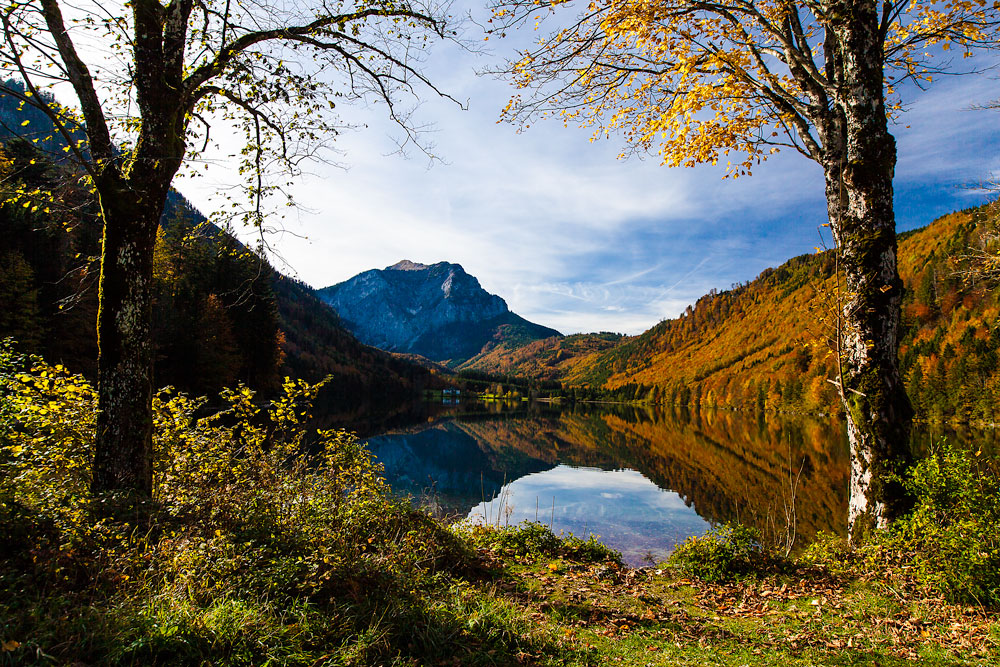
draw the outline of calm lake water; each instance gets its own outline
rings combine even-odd
[[[407,413],[420,423],[368,437],[369,446],[384,467],[387,479],[397,492],[411,496],[440,515],[505,525],[527,520],[543,522],[555,531],[585,537],[592,534],[619,551],[632,566],[662,558],[688,536],[703,534],[710,526],[734,520],[759,527],[767,539],[780,540],[793,528],[797,544],[805,543],[819,531],[845,532],[849,457],[844,423],[836,418],[777,415],[756,416],[734,411],[580,405],[564,408],[547,404],[494,403],[465,406],[424,405]],[[974,439],[994,450],[995,431],[947,433],[919,428],[913,440],[919,450],[945,436],[962,443]]]

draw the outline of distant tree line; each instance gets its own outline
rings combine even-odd
[[[467,369],[458,372],[457,376],[459,386],[467,391],[497,395],[502,395],[512,391],[525,396],[552,398],[562,396],[564,392],[563,383],[556,381]]]

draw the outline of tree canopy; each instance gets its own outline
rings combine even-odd
[[[421,49],[447,32],[444,13],[433,6],[387,0],[368,0],[313,3],[302,0],[281,3],[214,0],[141,0],[122,6],[95,1],[71,7],[56,0],[11,3],[0,17],[4,33],[0,48],[0,72],[25,82],[25,86],[4,86],[3,92],[20,98],[26,108],[20,133],[30,135],[33,129],[28,108],[43,110],[61,134],[65,153],[72,154],[94,180],[112,164],[128,175],[143,170],[176,168],[179,157],[193,162],[211,144],[213,125],[240,128],[245,136],[238,160],[248,199],[233,203],[257,223],[263,220],[262,200],[288,182],[274,174],[298,175],[301,161],[313,158],[349,126],[338,117],[337,105],[357,102],[383,105],[410,141],[418,138],[409,114],[421,92],[441,93],[420,71]],[[174,143],[162,156],[144,157],[145,144]],[[65,98],[71,89],[80,105],[60,105],[49,91]]]
[[[688,166],[725,160],[729,175],[748,175],[753,167],[782,148],[791,148],[818,162],[832,149],[829,127],[853,84],[845,78],[843,58],[849,44],[839,43],[831,27],[846,16],[850,8],[845,3],[811,0],[694,0],[637,2],[630,0],[603,0],[590,2],[515,0],[495,3],[492,31],[502,33],[533,19],[538,30],[550,16],[576,9],[576,17],[510,62],[508,69],[519,91],[502,112],[505,119],[522,124],[549,115],[593,128],[595,138],[621,134],[628,150],[656,151],[666,166]],[[976,48],[996,45],[996,4],[987,0],[903,1],[871,3],[877,14],[876,43],[882,44],[881,67],[889,115],[902,111],[900,91],[908,81],[923,87],[941,73],[955,71],[954,56],[969,57]]]
[[[655,150],[669,166],[727,162],[727,176],[749,175],[753,167],[778,150],[790,147],[823,167],[829,226],[837,243],[838,273],[844,276],[836,329],[837,385],[847,416],[852,459],[849,529],[854,541],[906,511],[908,500],[895,475],[913,459],[908,444],[912,411],[899,370],[898,348],[902,283],[897,270],[893,183],[897,152],[886,118],[900,109],[896,92],[905,82],[928,83],[949,65],[931,57],[934,49],[946,54],[954,44],[966,56],[978,48],[996,45],[997,4],[980,0],[642,0],[498,0],[492,21],[500,33],[534,20],[537,29],[548,13],[562,16],[561,27],[508,64],[507,72],[519,90],[502,113],[508,119],[525,124],[535,117],[553,115],[594,128],[596,137],[621,132],[627,150]]]
[[[421,47],[446,35],[444,13],[432,7],[392,0],[267,1],[245,0],[133,0],[122,5],[95,0],[78,5],[54,0],[19,0],[0,10],[0,75],[20,78],[25,86],[0,89],[46,114],[99,198],[103,233],[97,329],[99,350],[98,379],[99,406],[93,485],[95,491],[126,491],[144,498],[152,490],[152,308],[156,233],[173,178],[182,165],[206,149],[213,123],[236,124],[245,132],[239,171],[246,176],[246,197],[233,201],[251,223],[263,224],[265,198],[286,183],[271,178],[276,169],[295,175],[302,160],[314,156],[317,147],[332,140],[341,128],[334,114],[337,103],[357,101],[382,105],[413,139],[405,99],[437,89],[419,70]],[[72,89],[79,107],[64,106],[44,92]]]

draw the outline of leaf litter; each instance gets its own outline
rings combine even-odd
[[[871,654],[918,662],[929,652],[949,655],[965,664],[993,664],[1000,659],[1000,613],[972,606],[949,604],[914,587],[895,587],[879,581],[861,581],[832,573],[821,567],[801,567],[789,574],[773,574],[731,583],[708,583],[694,578],[679,578],[669,569],[630,569],[611,563],[592,565],[573,564],[559,569],[525,564],[504,571],[497,588],[522,605],[529,620],[559,635],[561,642],[586,650],[601,640],[635,640],[651,655],[672,647],[718,648],[722,652],[741,650],[764,656],[779,652],[795,656],[806,654],[832,657],[846,653]]]

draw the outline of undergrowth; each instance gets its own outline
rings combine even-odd
[[[379,466],[356,438],[339,430],[311,431],[306,424],[318,386],[286,380],[282,396],[264,405],[244,386],[222,393],[224,409],[205,417],[206,402],[164,390],[155,397],[155,489],[151,499],[122,511],[115,497],[95,497],[89,492],[97,396],[84,378],[0,346],[0,665],[67,664],[122,665],[551,665],[656,664],[784,665],[789,664],[879,664],[889,650],[894,664],[967,664],[965,656],[992,660],[1000,649],[1000,618],[978,607],[950,607],[924,591],[952,600],[998,605],[1000,574],[996,527],[1000,522],[996,469],[976,455],[942,448],[916,467],[908,483],[918,499],[914,513],[862,549],[847,551],[828,539],[812,549],[806,559],[826,567],[804,567],[774,558],[750,529],[727,525],[678,547],[669,568],[630,570],[621,566],[620,555],[592,538],[560,537],[538,522],[503,528],[464,524],[448,527],[390,495]]]
[[[705,535],[689,537],[674,550],[669,559],[670,564],[680,569],[683,573],[710,582],[731,581],[750,574],[762,572],[778,561],[773,553],[764,545],[760,534],[756,529],[740,524],[726,524],[709,530]]]
[[[242,387],[222,393],[225,408],[209,417],[197,417],[206,402],[164,389],[155,397],[155,487],[152,499],[129,512],[109,513],[100,506],[109,499],[90,494],[90,451],[95,434],[96,393],[83,378],[36,358],[20,357],[6,347],[0,349],[0,530],[8,538],[0,542],[0,664],[47,664],[70,661],[93,664],[344,664],[431,664],[468,653],[466,664],[503,664],[545,640],[528,632],[517,614],[468,585],[480,569],[473,549],[465,539],[389,494],[379,467],[356,438],[342,431],[310,432],[306,425],[318,386],[286,380],[283,396],[262,407],[251,390]]]
[[[1000,607],[1000,471],[996,460],[984,457],[981,452],[942,443],[934,448],[908,472],[902,482],[916,501],[913,511],[893,523],[888,530],[876,532],[865,545],[851,551],[842,538],[822,534],[804,553],[804,560],[823,564],[834,569],[895,581],[904,586],[915,587],[955,603],[966,603],[995,608]]]
[[[918,580],[939,591],[949,600],[1000,607],[1000,475],[996,461],[983,458],[982,452],[941,445],[915,466],[907,480],[908,488],[917,499],[914,511],[889,532],[883,543],[886,548],[901,553],[914,567]]]
[[[499,527],[478,523],[463,523],[456,526],[456,532],[466,538],[477,548],[486,549],[504,558],[526,561],[535,561],[546,558],[564,558],[568,560],[583,563],[598,563],[607,562],[622,566],[621,554],[601,543],[592,535],[584,539],[571,534],[567,536],[557,536],[543,523],[527,521],[513,526]]]

